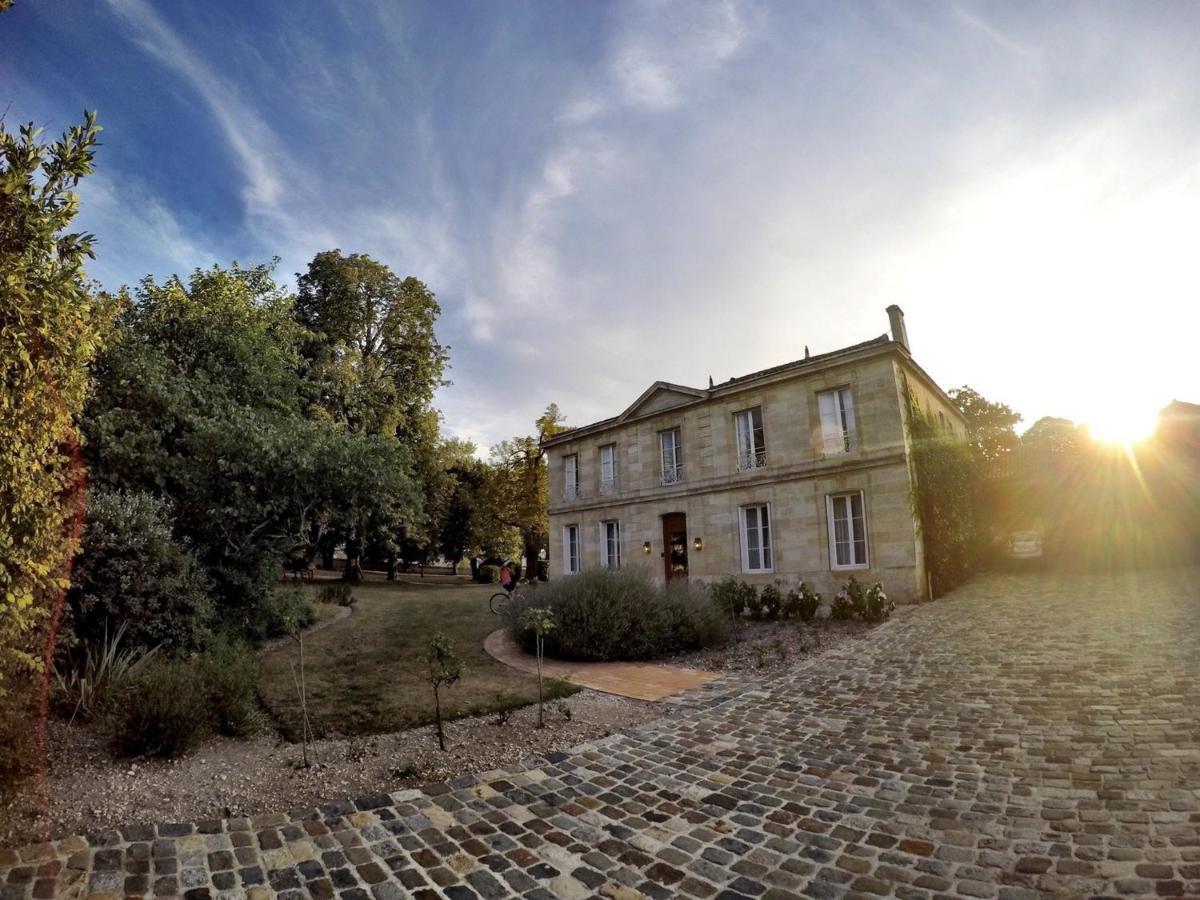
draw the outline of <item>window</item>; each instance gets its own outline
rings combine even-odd
[[[579,479],[578,456],[574,454],[564,457],[564,478],[563,497],[567,500],[571,500],[576,499],[579,495]]]
[[[836,569],[867,567],[868,563],[864,495],[860,492],[833,495],[828,498],[829,510],[829,528],[831,551],[831,568]]]
[[[766,452],[761,408],[758,407],[735,414],[735,426],[737,442],[737,471],[745,471],[760,468],[766,464]]]
[[[743,572],[770,572],[773,568],[773,558],[770,525],[769,506],[764,504],[744,507],[740,509],[740,517]]]
[[[563,526],[563,545],[564,571],[568,574],[574,574],[580,572],[579,537],[579,529],[577,524]]]
[[[601,536],[601,565],[610,569],[619,569],[621,564],[620,541],[620,530],[618,521],[603,521],[600,526]]]
[[[617,489],[616,450],[616,444],[600,446],[600,494],[614,494]]]
[[[857,448],[856,429],[853,403],[850,387],[837,389],[817,394],[821,425],[822,443],[825,454],[837,454],[849,452]]]
[[[947,421],[945,414],[939,410],[938,417],[940,425],[940,430],[944,432],[950,430]]]
[[[683,464],[681,452],[680,432],[678,428],[660,432],[661,466],[661,483],[665,485],[674,484],[682,480],[683,474]]]

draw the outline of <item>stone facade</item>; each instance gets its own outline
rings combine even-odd
[[[822,592],[834,591],[850,574],[867,583],[879,580],[899,600],[923,596],[925,577],[920,531],[913,514],[905,397],[909,393],[948,430],[965,436],[965,422],[954,404],[909,355],[902,318],[893,317],[893,335],[770,369],[702,390],[657,382],[620,416],[546,440],[550,477],[550,576],[605,564],[614,544],[619,544],[620,566],[645,565],[663,580],[672,564],[679,570],[679,539],[682,534],[689,580],[712,581],[733,573],[753,583],[806,581]],[[830,545],[836,497],[860,496],[865,546],[837,561]],[[831,440],[827,417],[823,427],[820,394],[846,389],[850,440]],[[761,549],[753,565],[755,536],[747,531],[745,507],[759,505],[767,507],[770,565]],[[681,461],[677,481],[664,474],[662,433],[677,429]],[[737,415],[757,409],[762,439],[738,442]],[[601,454],[612,454],[606,467]]]

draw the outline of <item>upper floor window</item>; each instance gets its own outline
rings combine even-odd
[[[766,451],[761,407],[757,407],[734,414],[737,445],[737,464],[738,472],[760,468],[766,464]]]
[[[617,489],[617,477],[616,444],[609,444],[600,447],[600,494],[614,494]]]
[[[683,464],[679,428],[660,432],[661,468],[661,483],[665,485],[678,483],[683,477]]]
[[[564,457],[564,473],[563,496],[566,500],[576,499],[579,495],[579,476],[578,457],[575,453]]]
[[[766,504],[742,507],[740,511],[740,525],[743,567],[743,572],[769,572],[773,570],[773,560],[769,508]]]
[[[601,536],[601,544],[600,551],[601,565],[610,569],[619,569],[621,565],[620,538],[619,520],[603,521],[600,526]]]
[[[818,406],[820,415],[822,443],[825,454],[836,454],[850,452],[858,447],[853,401],[850,388],[845,387],[818,393]]]
[[[829,529],[831,553],[831,565],[832,569],[861,568],[868,566],[865,508],[863,492],[858,491],[850,493],[831,495],[828,500]]]
[[[578,573],[581,567],[580,560],[579,535],[579,525],[572,524],[563,527],[563,543],[564,571],[568,574]]]

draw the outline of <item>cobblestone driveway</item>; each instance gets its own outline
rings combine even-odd
[[[142,827],[0,853],[0,898],[123,895],[377,897],[760,897],[860,895],[1018,897],[1051,894],[1200,895],[1200,607],[1196,571],[1105,578],[989,577],[933,605],[906,611],[862,642],[763,683],[717,683],[695,692],[675,715],[649,726],[506,772],[462,779],[448,785],[250,820]]]

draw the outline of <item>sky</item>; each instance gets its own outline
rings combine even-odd
[[[1047,414],[1093,423],[1145,419],[1173,398],[1200,402],[1200,367],[1194,350],[1200,326],[1200,3],[708,2],[396,2],[392,0],[20,0],[0,18],[0,107],[9,128],[30,120],[57,134],[96,108],[104,131],[94,173],[81,186],[81,225],[99,239],[89,274],[109,288],[219,264],[279,261],[276,275],[288,285],[320,249],[364,252],[430,285],[443,307],[438,336],[451,347],[450,385],[437,396],[446,432],[486,447],[531,425],[552,400],[576,426],[619,413],[656,379],[699,386],[884,334],[889,303],[904,308],[913,356],[945,389],[965,384],[1023,413],[1022,429]]]

